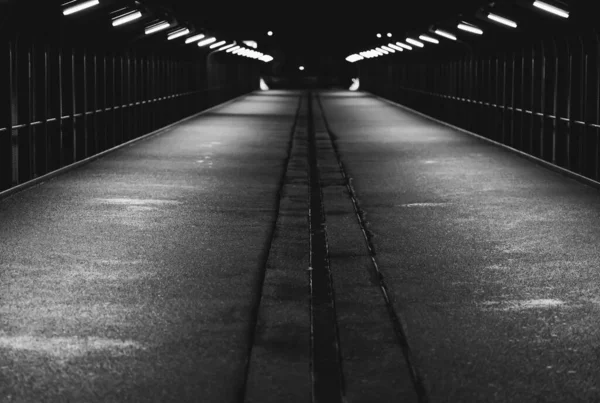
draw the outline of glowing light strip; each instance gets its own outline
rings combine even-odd
[[[462,30],[476,34],[482,35],[483,33],[484,32],[480,29],[476,27],[469,25],[465,23],[459,23],[457,27]]]
[[[439,44],[439,40],[436,39],[428,36],[426,35],[420,35],[419,38],[420,39],[424,41],[431,42],[429,43]]]
[[[513,28],[517,28],[517,23],[513,21],[497,15],[492,13],[490,13],[487,18],[502,24]]]
[[[412,47],[401,42],[396,42],[396,46],[397,45],[403,48],[408,50],[412,50],[413,49]]]
[[[198,41],[206,37],[204,36],[206,35],[200,34],[196,35],[195,35],[186,39],[185,42],[187,44]]]
[[[99,4],[99,0],[91,0],[83,2],[77,5],[66,8],[63,12],[64,15],[70,15],[86,9],[90,8]]]
[[[225,44],[227,42],[225,41],[220,41],[215,43],[214,42],[211,46],[210,44],[210,49],[215,49],[213,48],[219,47]]]
[[[183,36],[188,35],[190,32],[190,30],[186,28],[185,28],[178,30],[169,34],[167,39],[170,40]]]
[[[205,39],[199,42],[198,41],[198,46],[201,47],[212,43],[216,41],[217,39],[213,37],[207,39]]]
[[[234,46],[235,44],[236,43],[232,43],[227,45],[226,45],[218,49],[220,51],[222,51],[230,48]]]
[[[564,18],[569,18],[569,13],[566,11],[559,8],[543,2],[541,1],[534,1],[533,6],[548,12]]]
[[[363,57],[357,54],[352,54],[346,58],[347,61],[353,63],[360,60],[363,60]]]
[[[124,24],[132,21],[142,17],[142,13],[139,11],[134,11],[124,15],[113,20],[112,25],[115,26],[123,25]]]
[[[406,42],[407,42],[418,47],[423,48],[424,46],[424,44],[411,38],[406,38]]]
[[[381,48],[382,47],[376,47],[378,48],[374,48],[378,51],[384,53],[382,54],[386,54],[391,53],[387,51]]]
[[[169,27],[170,27],[170,23],[163,21],[148,27],[145,30],[145,34],[151,34],[165,29]]]
[[[395,50],[387,46],[382,45],[381,48],[391,53],[395,53]]]
[[[387,45],[389,47],[396,50],[401,52],[405,50],[404,49],[394,44],[391,43]]]
[[[457,39],[457,37],[445,31],[437,29],[434,33],[445,38],[456,41]]]
[[[227,50],[226,52],[228,53],[233,52],[241,48],[240,47],[239,45],[236,46]]]

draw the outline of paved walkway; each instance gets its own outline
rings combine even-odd
[[[276,93],[255,94],[172,128],[169,132],[150,138],[0,202],[0,401],[38,402],[43,401],[104,402],[115,401],[235,402],[244,381],[249,342],[253,329],[252,318],[278,202],[277,196],[300,93]]]
[[[600,250],[600,194],[594,189],[534,164],[505,150],[408,112],[368,95],[344,92],[327,92],[322,97],[326,116],[371,231],[381,269],[392,294],[395,308],[405,322],[409,345],[431,402],[600,402]]]
[[[600,400],[600,289],[600,199],[598,191],[538,166],[507,151],[418,116],[363,93],[324,91],[310,98],[300,92],[271,91],[252,94],[0,202],[0,402],[72,401],[93,402],[437,402],[592,402]]]

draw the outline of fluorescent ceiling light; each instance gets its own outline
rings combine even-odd
[[[353,63],[355,62],[363,59],[363,57],[357,54],[353,54],[347,57],[346,56],[346,61],[351,62],[349,63]]]
[[[210,46],[211,49],[222,46],[223,45],[227,42],[225,41],[220,41],[215,43],[214,43],[211,45]]]
[[[66,8],[63,12],[64,15],[68,15],[76,13],[85,9],[90,8],[99,4],[99,0],[88,0],[90,1],[85,1],[76,5]]]
[[[236,43],[232,43],[227,45],[226,45],[218,49],[220,51],[222,51],[230,48],[234,46],[235,44]]]
[[[483,33],[484,32],[480,29],[476,27],[469,24],[462,22],[464,23],[460,23],[456,26],[460,29],[464,31],[470,32],[476,34],[482,35]]]
[[[167,39],[170,40],[183,36],[187,35],[191,32],[190,31],[188,28],[185,28],[169,33]]]
[[[377,47],[376,50],[377,50],[383,53],[384,54],[386,54],[391,53],[385,50],[380,47]]]
[[[412,50],[413,49],[412,47],[401,42],[396,42],[396,46],[397,44],[398,46],[408,50]]]
[[[264,62],[269,62],[273,60],[273,57],[269,55],[266,55],[261,58],[261,60]]]
[[[488,13],[488,19],[490,19],[499,23],[513,28],[517,28],[517,23],[513,21],[497,15],[492,13]]]
[[[165,21],[162,21],[157,23],[150,26],[146,27],[145,32],[146,35],[151,34],[167,28],[170,27],[170,23],[169,23]]]
[[[564,18],[569,18],[569,12],[566,11],[559,8],[543,2],[541,1],[534,1],[533,6],[548,12]]]
[[[439,30],[435,30],[435,34],[439,35],[448,39],[456,41],[457,39],[457,37],[452,34],[442,30],[437,29]]]
[[[390,43],[387,46],[398,51],[402,52],[404,49],[394,44]]]
[[[132,21],[142,17],[142,13],[139,11],[133,11],[118,17],[117,17],[113,20],[112,25],[115,26],[123,25],[124,24]]]
[[[198,41],[206,37],[204,36],[206,35],[200,34],[196,35],[195,35],[186,39],[185,42],[187,44]]]
[[[382,45],[381,48],[391,53],[395,53],[395,50],[389,47]]]
[[[406,38],[406,42],[407,42],[415,46],[422,48],[424,47],[424,44],[421,42],[415,40],[411,38]]]
[[[234,46],[236,47],[231,48],[226,51],[228,53],[233,52],[241,48],[240,47],[239,45]]]
[[[419,38],[420,39],[424,41],[431,42],[429,43],[439,44],[439,40],[436,39],[428,36],[426,35],[420,35]]]
[[[216,41],[217,39],[213,37],[202,40],[203,41],[198,42],[198,46],[201,47],[212,43]]]

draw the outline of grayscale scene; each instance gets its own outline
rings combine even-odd
[[[196,402],[201,403],[600,403],[600,23],[592,0],[423,0],[411,2],[210,2],[183,0],[0,0],[0,287],[0,403]]]

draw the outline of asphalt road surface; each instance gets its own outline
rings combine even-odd
[[[0,402],[9,402],[437,402],[600,402],[600,251],[600,195],[598,191],[536,165],[516,155],[360,92],[326,91],[310,94],[297,91],[271,91],[254,93],[0,201]]]

